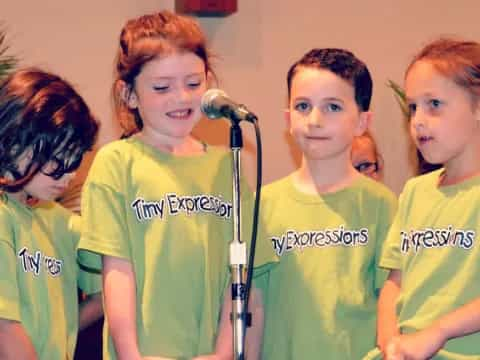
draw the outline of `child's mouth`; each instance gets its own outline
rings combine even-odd
[[[309,135],[305,137],[307,138],[305,139],[310,140],[328,140],[331,138],[327,136],[319,136]]]
[[[166,113],[167,116],[176,119],[185,119],[189,117],[192,113],[194,111],[190,108],[186,109],[182,109],[171,111]]]
[[[433,137],[431,136],[419,136],[418,138],[417,136],[417,140],[420,145],[423,145],[428,143],[433,140]]]

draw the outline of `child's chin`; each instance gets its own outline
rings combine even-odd
[[[440,159],[434,156],[430,156],[432,155],[422,153],[423,158],[426,163],[433,165],[438,165],[443,163],[444,162]]]

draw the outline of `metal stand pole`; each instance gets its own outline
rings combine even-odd
[[[230,263],[232,282],[231,294],[232,298],[232,312],[231,316],[233,331],[234,355],[235,360],[244,360],[245,356],[245,337],[248,317],[245,311],[245,291],[247,255],[246,243],[241,241],[241,203],[240,180],[240,151],[243,146],[241,129],[237,122],[233,122],[230,132],[230,138],[233,160],[233,238],[230,244]]]

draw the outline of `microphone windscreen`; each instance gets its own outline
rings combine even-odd
[[[225,92],[219,89],[209,89],[203,94],[201,101],[201,110],[207,117],[211,119],[215,119],[223,117],[223,115],[220,111],[220,107],[216,104],[216,100],[224,98],[228,98]]]

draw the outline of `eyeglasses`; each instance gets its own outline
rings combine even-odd
[[[364,174],[370,174],[378,172],[379,168],[379,166],[378,162],[374,162],[364,161],[366,162],[362,162],[354,166],[356,170]]]

